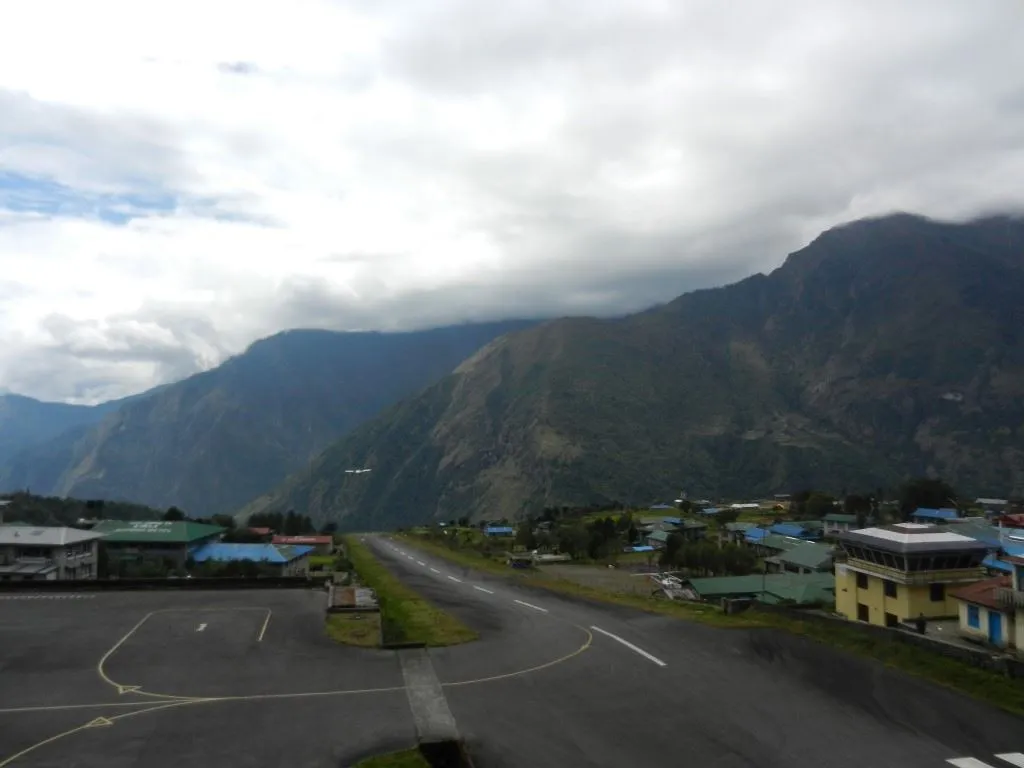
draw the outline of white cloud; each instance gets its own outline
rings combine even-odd
[[[33,0],[6,11],[0,44],[0,385],[38,396],[92,400],[126,393],[212,365],[257,337],[290,325],[393,328],[511,314],[614,313],[664,300],[682,291],[771,267],[822,229],[848,219],[901,209],[954,219],[1021,206],[1024,196],[1024,16],[1017,1],[719,3],[658,0],[552,4],[530,0],[498,6],[473,0],[418,2],[236,1]]]

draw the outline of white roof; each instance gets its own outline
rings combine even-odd
[[[906,529],[905,532],[882,528],[869,528],[857,530],[857,534],[905,544],[918,543],[926,544],[939,543],[972,543],[977,540],[967,536],[939,529],[929,525],[909,523],[901,523],[891,527]],[[922,531],[921,529],[935,529],[929,532]]]
[[[1004,506],[1008,504],[1008,500],[1004,499],[982,498],[978,498],[975,502],[983,505]]]
[[[0,545],[14,545],[61,546],[99,539],[102,535],[69,527],[15,525],[0,525]]]

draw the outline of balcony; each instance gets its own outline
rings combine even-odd
[[[904,571],[887,567],[863,560],[850,558],[845,561],[837,561],[836,567],[845,566],[850,570],[885,579],[901,584],[912,585],[927,585],[933,583],[971,583],[982,580],[985,576],[985,571],[983,567],[919,571]]]
[[[1008,607],[1020,609],[1024,609],[1024,590],[1017,590],[1007,587],[996,587],[996,600],[1001,604]]]

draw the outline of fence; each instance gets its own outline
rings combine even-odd
[[[189,590],[323,588],[325,577],[317,578],[300,576],[294,577],[204,577],[182,578],[138,578],[43,581],[31,580],[0,582],[0,593],[25,592],[84,592],[158,590]]]

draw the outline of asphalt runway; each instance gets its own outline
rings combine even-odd
[[[446,563],[384,538],[367,537],[367,542],[401,579],[481,632],[478,642],[428,652],[444,712],[470,747],[479,768],[602,766],[612,768],[659,766],[878,768],[971,768],[1024,766],[1024,722],[962,696],[872,663],[777,632],[723,630],[532,590]],[[148,768],[263,766],[349,766],[363,756],[413,745],[423,717],[415,718],[399,652],[347,648],[329,641],[323,630],[324,592],[292,590],[216,592],[130,592],[44,599],[0,594],[0,768],[88,766]]]
[[[479,646],[431,651],[457,725],[479,764],[488,768],[583,766],[658,766],[742,768],[938,768],[952,765],[963,768],[1024,766],[1024,722],[989,706],[875,663],[779,632],[723,630],[614,606],[600,605],[509,584],[506,580],[447,564],[397,542],[368,538],[375,550],[404,580],[472,625],[476,616],[486,616],[486,627]],[[587,647],[536,672],[508,675],[479,686],[458,684],[464,659],[487,652],[526,666],[537,659],[538,647],[550,648],[554,658],[582,638]],[[533,643],[524,643],[514,635],[521,625],[537,632]]]

